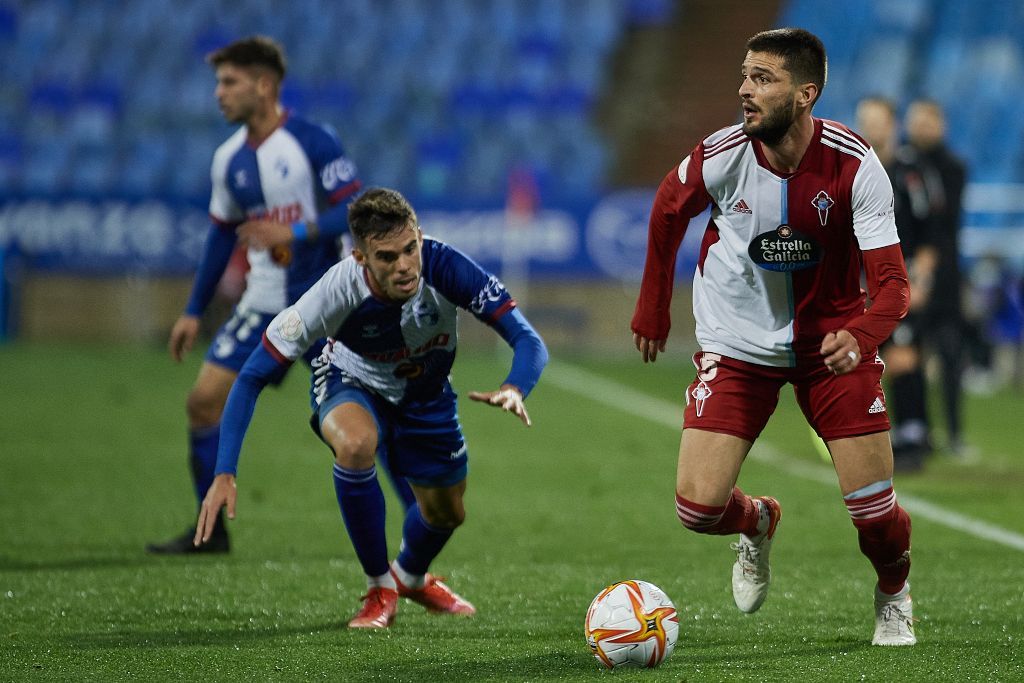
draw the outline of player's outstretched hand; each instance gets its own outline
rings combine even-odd
[[[231,474],[219,474],[215,478],[202,503],[198,519],[193,543],[197,547],[208,541],[216,524],[220,509],[226,504],[228,519],[234,519],[237,493],[235,480],[235,476]]]
[[[824,338],[819,352],[824,358],[825,365],[837,376],[851,372],[859,365],[861,358],[858,342],[852,334],[844,329],[837,332],[830,332]]]
[[[640,353],[644,363],[651,362],[655,362],[659,352],[664,352],[666,347],[666,340],[655,340],[649,339],[635,332],[633,336],[635,346]]]
[[[294,237],[291,225],[285,223],[264,219],[253,219],[243,223],[238,227],[236,232],[240,242],[244,245],[259,249],[265,249],[269,250],[279,246],[285,246],[291,243]]]
[[[528,427],[533,426],[525,407],[522,393],[514,386],[505,383],[498,391],[486,392],[470,392],[469,397],[473,400],[487,403],[499,407],[503,410],[514,413]]]
[[[168,343],[168,350],[173,360],[180,363],[186,354],[192,349],[199,332],[200,321],[198,317],[190,315],[182,315],[175,323],[171,331]]]

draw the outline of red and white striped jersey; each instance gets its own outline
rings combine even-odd
[[[650,219],[647,255],[641,290],[632,326],[634,331],[650,339],[667,339],[670,323],[669,309],[677,251],[691,219],[711,205],[711,217],[704,233],[693,284],[693,301],[697,340],[702,350],[762,365],[792,367],[800,361],[822,362],[818,353],[822,338],[865,312],[865,296],[860,284],[863,252],[899,243],[894,217],[892,188],[883,168],[869,144],[840,123],[814,118],[814,136],[796,172],[780,175],[766,162],[760,142],[744,134],[739,125],[720,130],[704,140],[660,185]]]

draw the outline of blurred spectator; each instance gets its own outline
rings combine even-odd
[[[945,142],[946,130],[945,116],[941,105],[931,100],[920,99],[911,103],[907,110],[905,122],[909,148],[920,167],[929,203],[928,241],[936,260],[931,291],[920,300],[922,340],[925,349],[935,353],[940,367],[942,403],[948,438],[948,448],[955,455],[965,455],[965,449],[962,437],[961,395],[965,358],[964,340],[966,327],[961,305],[962,287],[958,240],[962,213],[961,199],[965,182],[966,171],[964,163],[948,149]]]
[[[898,149],[898,121],[895,106],[890,100],[880,97],[868,97],[858,103],[856,111],[856,127],[872,147],[885,169],[893,186],[895,218],[901,245],[911,281],[911,310],[882,348],[886,366],[888,405],[893,425],[892,438],[895,469],[903,471],[919,469],[931,448],[930,443],[924,375],[919,348],[923,305],[929,297],[936,261],[935,249],[929,244],[928,233],[930,210],[921,168],[913,160],[914,155]]]

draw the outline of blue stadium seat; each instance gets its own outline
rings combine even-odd
[[[603,82],[612,47],[628,26],[667,22],[676,4],[670,0],[480,0],[347,0],[342,3],[289,0],[286,12],[279,1],[252,0],[239,6],[226,0],[164,0],[76,3],[65,0],[37,0],[0,5],[0,80],[29,116],[19,117],[9,134],[22,141],[24,171],[18,170],[15,185],[45,192],[71,186],[77,191],[112,191],[203,196],[209,191],[207,172],[213,148],[230,133],[213,106],[214,79],[202,61],[206,54],[238,37],[265,32],[281,39],[289,50],[290,72],[284,102],[314,119],[332,122],[369,179],[437,193],[457,193],[472,201],[503,201],[508,169],[523,162],[554,175],[556,165],[592,164],[569,183],[573,194],[600,186],[602,164],[593,147],[602,145],[589,119]],[[586,143],[567,142],[551,132],[585,129]]]

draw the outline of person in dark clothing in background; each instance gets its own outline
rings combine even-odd
[[[894,468],[900,471],[919,470],[931,448],[926,402],[925,381],[919,344],[921,331],[923,305],[929,299],[937,255],[929,240],[929,219],[931,210],[921,167],[915,162],[913,150],[899,148],[898,117],[894,103],[882,97],[872,96],[859,101],[856,112],[857,128],[872,147],[883,165],[893,187],[895,219],[905,260],[910,278],[911,294],[910,310],[881,349],[886,364],[887,396],[893,427],[891,434],[894,454]]]
[[[942,106],[932,100],[920,99],[909,104],[905,120],[909,148],[922,171],[922,177],[929,202],[928,241],[934,252],[935,261],[930,292],[922,303],[921,335],[924,346],[936,354],[941,370],[941,393],[950,453],[960,456],[966,454],[962,433],[961,394],[965,361],[964,344],[964,321],[961,300],[962,281],[958,240],[962,214],[962,195],[966,180],[966,166],[945,144],[946,122]]]

